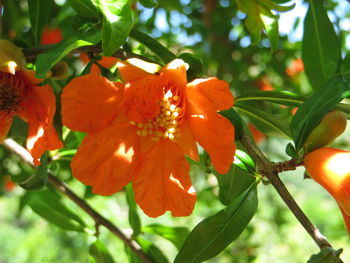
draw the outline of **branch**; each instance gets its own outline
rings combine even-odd
[[[42,46],[36,47],[26,48],[22,50],[28,62],[34,62],[37,56],[41,54],[42,53],[46,52],[54,45],[44,45]],[[120,58],[121,60],[125,60],[131,58],[138,58],[151,63],[158,63],[154,61],[141,55],[136,54],[130,51],[126,51],[122,49],[118,49],[112,56],[113,57]],[[84,46],[76,49],[71,52],[71,53],[78,52],[90,54],[94,55],[102,53],[102,49],[100,45],[90,45],[88,46]]]
[[[297,219],[319,247],[321,249],[325,247],[332,247],[328,241],[312,223],[309,219],[304,213],[293,198],[279,177],[275,167],[266,157],[261,151],[250,139],[250,138],[244,135],[241,139],[241,143],[246,149],[249,154],[255,162],[259,173],[262,175],[267,177],[278,193]]]
[[[98,232],[98,226],[102,225],[104,226],[117,237],[123,241],[144,263],[153,263],[143,251],[139,249],[137,244],[131,239],[126,236],[123,232],[107,219],[101,215],[96,211],[85,201],[76,195],[64,182],[60,181],[57,177],[53,176],[52,172],[48,171],[48,183],[67,197],[77,205],[83,210],[95,221],[96,229]],[[26,163],[35,169],[37,167],[33,164],[32,157],[28,151],[12,139],[6,139],[3,144],[5,148],[18,156]]]

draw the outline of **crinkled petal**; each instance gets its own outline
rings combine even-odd
[[[186,68],[187,66],[183,60],[179,59],[176,59],[171,62],[163,67],[161,71],[162,74],[168,79],[177,87],[181,89],[185,89],[187,83]]]
[[[197,161],[199,160],[198,153],[197,145],[195,140],[194,139],[187,120],[184,120],[180,127],[178,128],[181,135],[180,137],[176,139],[176,143],[184,153],[185,154],[192,159],[192,160]]]
[[[120,73],[122,79],[124,83],[132,82],[139,79],[148,77],[154,75],[126,61],[121,61],[117,63],[118,69]]]
[[[162,77],[151,75],[144,78],[134,81],[125,85],[125,100],[124,105],[126,109],[127,114],[130,119],[136,122],[144,122],[157,116],[160,112],[160,106],[158,102],[162,98],[163,94],[163,86],[164,80]]]
[[[203,79],[197,79],[188,84],[199,91],[208,100],[209,100],[212,106],[216,110],[223,110],[231,108],[233,106],[234,100],[232,93],[230,92],[229,85],[226,81],[220,80],[214,77]]]
[[[97,74],[88,74],[75,78],[65,87],[61,96],[62,110],[62,118],[63,124],[73,130],[76,130],[88,133],[93,133],[105,128],[119,113],[122,105],[123,93],[123,84],[117,82],[115,83]]]
[[[27,106],[26,106],[28,122],[28,129],[27,148],[32,155],[34,160],[34,164],[40,164],[39,159],[45,151],[49,150],[47,151],[58,149],[62,147],[62,143],[59,139],[56,131],[53,125],[53,119],[55,112],[56,107],[55,100],[56,99],[49,85],[46,85],[41,87],[37,86],[33,86],[27,90]]]
[[[135,172],[135,177],[133,180],[133,186],[135,194],[135,200],[146,214],[151,217],[157,217],[163,214],[167,211],[171,211],[173,216],[187,216],[191,214],[195,205],[196,197],[189,175],[189,165],[180,149],[174,143],[167,139],[163,139],[148,153],[141,156],[136,165]]]
[[[233,161],[236,147],[234,141],[234,128],[230,122],[225,118],[217,113],[211,106],[211,102],[196,89],[194,87],[188,86],[187,90],[186,118],[188,118],[192,134],[195,140],[199,142],[208,153],[215,168],[219,173],[224,174],[228,171]]]
[[[93,192],[102,195],[110,195],[122,189],[125,185],[129,183],[133,175],[131,171],[133,166],[135,155],[138,150],[140,137],[136,135],[136,128],[130,125],[125,116],[119,116],[113,124],[107,128],[97,133],[86,136],[73,159],[71,164],[73,176],[85,184],[93,186]]]
[[[5,140],[12,123],[13,119],[13,117],[11,116],[9,116],[5,113],[0,112],[0,143],[1,143]]]

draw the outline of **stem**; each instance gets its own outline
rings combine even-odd
[[[278,193],[297,219],[312,238],[319,247],[321,249],[325,247],[332,247],[328,241],[312,223],[309,219],[304,213],[296,202],[291,195],[279,177],[277,172],[275,168],[261,151],[250,139],[250,138],[244,135],[241,139],[241,143],[246,149],[249,154],[255,162],[259,173],[267,177]]]
[[[129,238],[118,228],[114,224],[94,210],[86,201],[82,199],[73,192],[65,183],[61,181],[56,177],[48,170],[48,183],[67,197],[77,205],[89,215],[95,222],[96,228],[98,234],[98,226],[102,225],[108,229],[112,233],[126,244],[139,258],[142,262],[147,263],[152,263],[148,256],[141,251],[135,241]],[[35,168],[32,157],[28,151],[12,139],[6,139],[3,144],[5,148],[18,156],[26,163],[32,167]]]

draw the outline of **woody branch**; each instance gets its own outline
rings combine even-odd
[[[153,263],[143,251],[139,249],[137,244],[133,240],[128,237],[117,227],[111,222],[100,214],[95,210],[85,201],[75,194],[65,183],[61,181],[56,177],[48,170],[48,183],[67,197],[77,205],[89,215],[94,221],[96,226],[96,230],[98,231],[98,226],[102,225],[108,229],[112,233],[121,240],[145,263]],[[6,149],[20,157],[23,161],[35,169],[30,153],[24,148],[12,139],[6,139],[3,144]]]

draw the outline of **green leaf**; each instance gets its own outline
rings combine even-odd
[[[243,126],[242,119],[233,108],[219,112],[221,115],[225,117],[234,125],[235,129],[235,140],[239,140],[243,135],[244,134],[243,130]]]
[[[280,12],[284,12],[292,10],[295,6],[295,4],[288,6],[282,6],[277,4],[270,0],[258,0],[259,4],[264,7],[268,9],[272,9]]]
[[[149,8],[153,8],[157,6],[158,5],[157,1],[153,0],[141,0],[139,1],[144,7]]]
[[[271,17],[265,15],[261,15],[261,17],[264,23],[266,32],[270,42],[271,52],[273,52],[277,50],[279,42],[279,36],[278,21],[278,17],[271,18]]]
[[[176,59],[176,55],[174,54],[156,40],[148,35],[145,34],[137,30],[133,29],[132,29],[130,33],[130,36],[136,40],[144,45],[156,54],[165,64],[170,62],[175,59]]]
[[[147,240],[140,237],[137,237],[136,239],[137,243],[141,246],[143,252],[145,252],[149,257],[151,261],[151,262],[158,263],[168,263],[168,261],[167,259],[159,248],[157,247],[151,242]]]
[[[126,253],[128,257],[128,262],[131,263],[142,263],[141,259],[139,259],[139,258],[135,253],[130,247],[125,245],[124,248]]]
[[[119,47],[125,43],[128,36],[133,25],[133,20],[130,0],[96,0],[97,6],[101,12],[103,17],[102,22],[102,48],[104,56],[111,56]]]
[[[40,165],[34,172],[30,177],[25,180],[20,182],[19,185],[23,188],[27,190],[33,191],[41,189],[45,187],[47,183],[48,169],[47,164],[48,152],[47,152],[40,158],[41,163]]]
[[[235,104],[234,107],[237,110],[245,114],[250,118],[254,119],[254,120],[267,128],[277,132],[285,137],[290,138],[289,123],[284,119],[278,116],[274,115],[270,113],[257,108],[241,104]]]
[[[32,209],[36,213],[48,221],[64,229],[69,230],[84,232],[85,224],[79,216],[66,207],[60,199],[60,196],[55,192],[49,189],[46,189],[41,191],[35,192],[30,192],[27,200],[28,204]]]
[[[222,204],[228,205],[234,201],[256,181],[254,175],[246,171],[241,169],[235,165],[231,165],[229,172],[225,174],[220,174],[214,171],[213,171],[218,181],[219,191],[219,198]]]
[[[126,194],[127,202],[129,206],[129,223],[133,230],[133,237],[135,237],[139,235],[141,231],[141,221],[139,215],[137,211],[137,206],[134,198],[134,194],[131,183],[130,185],[129,183],[125,188]]]
[[[317,254],[312,255],[310,259],[306,262],[309,263],[341,263],[343,262],[339,257],[343,250],[342,249],[336,250],[332,249],[334,248],[327,247],[325,247]]]
[[[336,34],[332,23],[329,19],[326,11],[323,5],[323,1],[317,0],[310,0],[307,14],[304,23],[304,31],[302,43],[302,57],[304,64],[305,72],[312,86],[315,90],[320,88],[338,71],[341,59],[341,54],[339,40]]]
[[[347,54],[343,60],[341,66],[340,74],[345,78],[348,83],[350,83],[350,54]]]
[[[94,259],[95,263],[112,263],[116,262],[114,261],[112,256],[109,252],[105,246],[100,240],[96,240],[93,244],[92,243],[89,249],[89,252],[93,259]]]
[[[245,152],[241,150],[237,149],[235,155],[234,164],[244,171],[254,174],[256,171],[256,167],[254,162],[250,156]]]
[[[100,13],[98,9],[95,5],[93,0],[68,0],[68,2],[73,9],[81,16],[87,18],[99,19],[100,15]]]
[[[39,45],[41,40],[41,35],[44,28],[48,23],[53,0],[28,0],[29,18],[30,18],[31,26],[33,33],[36,45]]]
[[[167,10],[169,11],[174,10],[178,10],[176,11],[182,12],[182,6],[180,0],[158,0],[159,5],[163,7]]]
[[[298,153],[294,147],[290,142],[286,147],[285,151],[287,155],[288,155],[294,159],[298,160],[299,158],[300,160],[300,157]]]
[[[350,90],[349,86],[345,83],[341,76],[337,75],[331,79],[320,89],[312,96],[304,102],[294,116],[290,124],[291,132],[293,138],[295,143],[295,147],[298,152],[301,149],[305,141],[310,133],[318,124],[322,119],[326,113],[332,109],[344,98],[348,95]]]
[[[189,77],[189,79],[191,79],[195,76],[202,73],[203,71],[203,63],[201,59],[195,55],[190,53],[182,53],[177,57],[183,60],[189,65],[189,70],[188,68],[187,74]]]
[[[225,249],[227,246],[237,238],[249,223],[256,211],[258,203],[256,185],[254,184],[230,205],[216,214],[203,220],[194,228],[186,240],[175,259],[174,263],[193,263],[202,262],[215,256]]]
[[[45,78],[50,69],[72,51],[80,47],[85,46],[96,44],[100,41],[100,35],[98,31],[90,31],[90,32],[79,34],[70,38],[64,40],[57,44],[53,46],[46,52],[39,55],[36,60],[36,78]]]
[[[254,92],[249,92],[239,96],[235,100],[235,104],[240,104],[245,101],[267,101],[288,106],[294,106],[299,107],[307,98],[304,97],[292,92],[286,91],[252,91]],[[350,104],[338,103],[335,108],[344,112],[350,113]],[[350,58],[349,61],[350,64]]]
[[[158,235],[168,240],[174,244],[179,250],[189,233],[188,229],[184,227],[170,227],[158,224],[152,224],[150,225],[144,226],[142,229],[143,232],[145,232]]]

